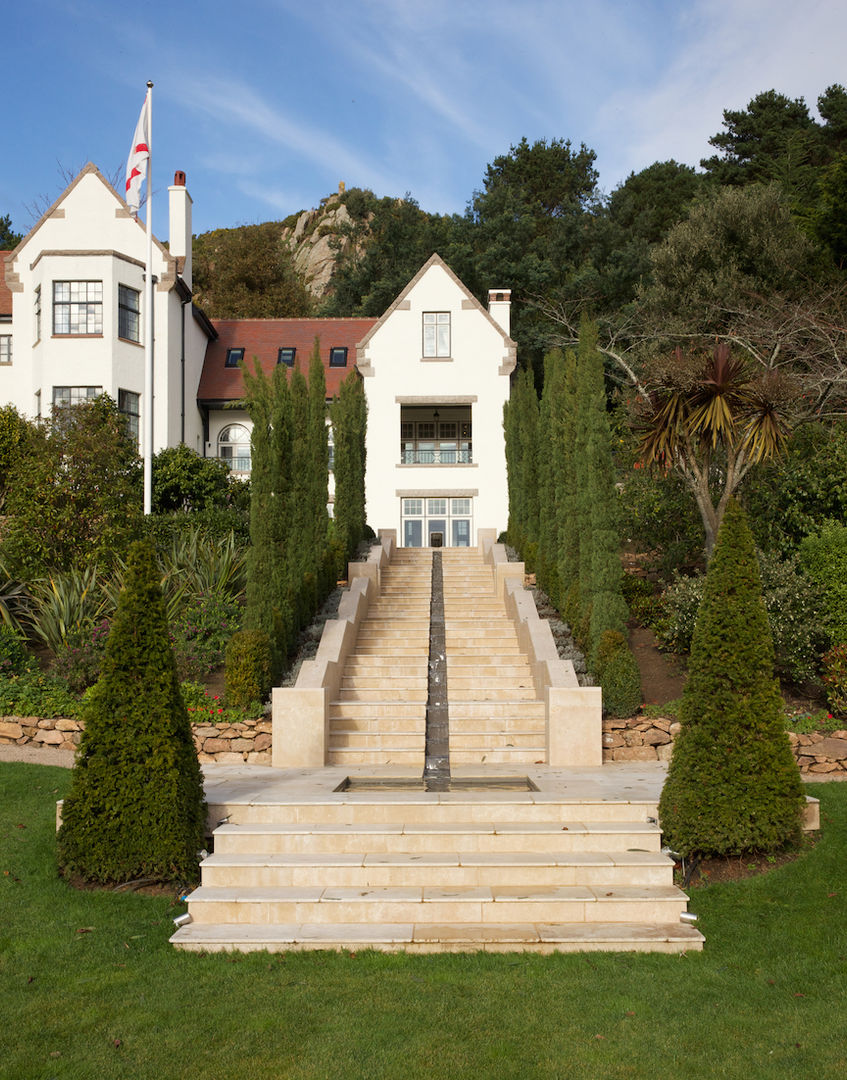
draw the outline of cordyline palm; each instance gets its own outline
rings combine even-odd
[[[644,465],[678,473],[693,493],[704,525],[707,557],[710,557],[727,502],[753,465],[778,455],[790,431],[780,380],[772,372],[753,380],[744,361],[732,355],[727,345],[716,345],[709,357],[685,356],[680,348],[675,349],[673,367],[663,373],[638,417],[639,457]],[[717,503],[713,502],[713,485],[720,491]]]

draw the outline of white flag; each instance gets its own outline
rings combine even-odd
[[[139,117],[127,163],[126,178],[126,201],[132,213],[137,213],[140,206],[140,193],[141,185],[147,176],[148,164],[150,154],[149,143],[149,96],[146,98]]]

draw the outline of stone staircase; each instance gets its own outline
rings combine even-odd
[[[680,919],[688,898],[673,885],[673,863],[663,854],[656,820],[658,793],[639,800],[626,782],[609,794],[610,770],[553,770],[537,763],[544,757],[544,710],[502,603],[494,597],[493,574],[474,550],[443,549],[451,771],[469,786],[450,791],[426,791],[422,784],[427,686],[431,551],[399,550],[383,573],[380,597],[371,606],[344,671],[341,691],[330,707],[329,767],[317,770],[267,770],[266,788],[245,779],[244,795],[209,801],[217,820],[226,819],[214,832],[214,851],[202,863],[202,885],[187,898],[191,920],[170,939],[180,948],[201,951],[369,948],[421,952],[477,950],[547,952],[585,950],[679,951],[702,948],[703,935]],[[489,779],[489,787],[474,786],[471,780]]]
[[[422,770],[424,761],[431,584],[431,554],[429,550],[398,549],[390,565],[383,570],[380,596],[372,603],[358,635],[356,645],[345,666],[338,698],[329,705],[329,763],[347,766],[399,764]]]
[[[545,705],[537,696],[529,665],[518,644],[517,634],[501,600],[494,595],[493,572],[476,549],[453,548],[443,550],[443,569],[451,764],[526,764],[543,762],[545,754]]]

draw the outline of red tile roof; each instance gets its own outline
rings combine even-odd
[[[243,376],[239,367],[225,367],[228,348],[243,348],[245,362],[252,370],[254,357],[258,359],[264,372],[271,373],[277,364],[279,347],[292,347],[296,349],[296,364],[306,375],[315,337],[320,338],[320,351],[324,366],[328,398],[336,395],[344,378],[353,367],[356,359],[356,346],[376,323],[376,318],[300,318],[296,319],[255,319],[211,320],[219,338],[208,343],[204,365],[197,396],[199,401],[210,402],[239,400],[243,395]],[[329,367],[330,348],[345,346],[348,350],[347,367]]]
[[[13,311],[12,294],[6,283],[5,270],[5,260],[8,253],[4,251],[0,251],[0,316],[11,315]]]

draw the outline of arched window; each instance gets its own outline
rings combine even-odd
[[[251,442],[250,433],[244,425],[238,424],[230,424],[221,431],[218,437],[218,456],[228,464],[233,473],[249,473],[251,469]]]

